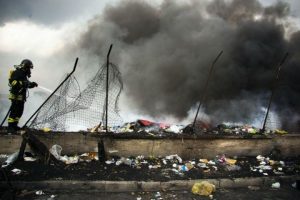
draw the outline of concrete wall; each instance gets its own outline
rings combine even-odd
[[[280,136],[276,136],[268,138],[255,138],[247,139],[236,137],[225,136],[216,138],[196,137],[198,138],[156,138],[152,139],[142,138],[115,138],[107,136],[103,138],[104,142],[105,150],[108,156],[135,156],[139,155],[150,156],[164,156],[173,154],[177,154],[185,159],[196,158],[212,158],[219,154],[225,154],[228,156],[256,156],[260,154],[267,155],[275,148],[280,149],[282,156],[298,156],[300,151],[300,134]],[[79,133],[66,133],[62,134],[44,133],[40,133],[35,135],[50,148],[53,144],[58,144],[62,146],[63,150],[62,154],[79,154],[87,152],[97,151],[98,143],[100,141],[101,137],[93,135],[86,135]],[[0,135],[0,154],[9,154],[15,152],[19,149],[21,142],[21,136],[5,135]]]
[[[209,139],[171,139],[152,140],[138,139],[123,140],[119,139],[109,139],[105,140],[106,152],[110,155],[135,156],[140,155],[151,156],[164,156],[172,154],[177,154],[186,159],[195,158],[212,158],[217,155],[224,154],[228,156],[256,156],[260,154],[265,155],[269,154],[274,147],[280,150],[283,156],[298,156],[300,151],[300,136],[284,136],[282,137],[277,137],[266,139],[237,139],[233,138]]]

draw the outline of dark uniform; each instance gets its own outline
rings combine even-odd
[[[15,131],[19,129],[20,129],[17,125],[23,113],[24,108],[24,104],[26,100],[27,96],[27,92],[28,88],[33,88],[38,86],[36,82],[31,82],[27,79],[31,77],[31,70],[33,67],[33,65],[31,61],[27,59],[24,59],[19,66],[15,66],[16,69],[10,72],[9,82],[10,90],[9,99],[11,100],[11,104],[10,113],[8,120],[8,126],[10,130]]]

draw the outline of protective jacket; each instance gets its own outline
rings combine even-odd
[[[28,88],[33,88],[35,85],[31,82],[28,79],[28,75],[26,71],[22,68],[18,67],[16,67],[16,69],[11,71],[10,73],[9,80],[10,91],[9,98],[11,100],[26,101],[27,91]]]

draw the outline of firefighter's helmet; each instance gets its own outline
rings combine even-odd
[[[24,59],[24,61],[23,59],[20,65],[22,68],[33,69],[33,65],[32,61],[28,59]]]

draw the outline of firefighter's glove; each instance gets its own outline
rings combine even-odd
[[[35,82],[30,82],[28,86],[28,88],[33,88],[38,86],[39,85]]]

